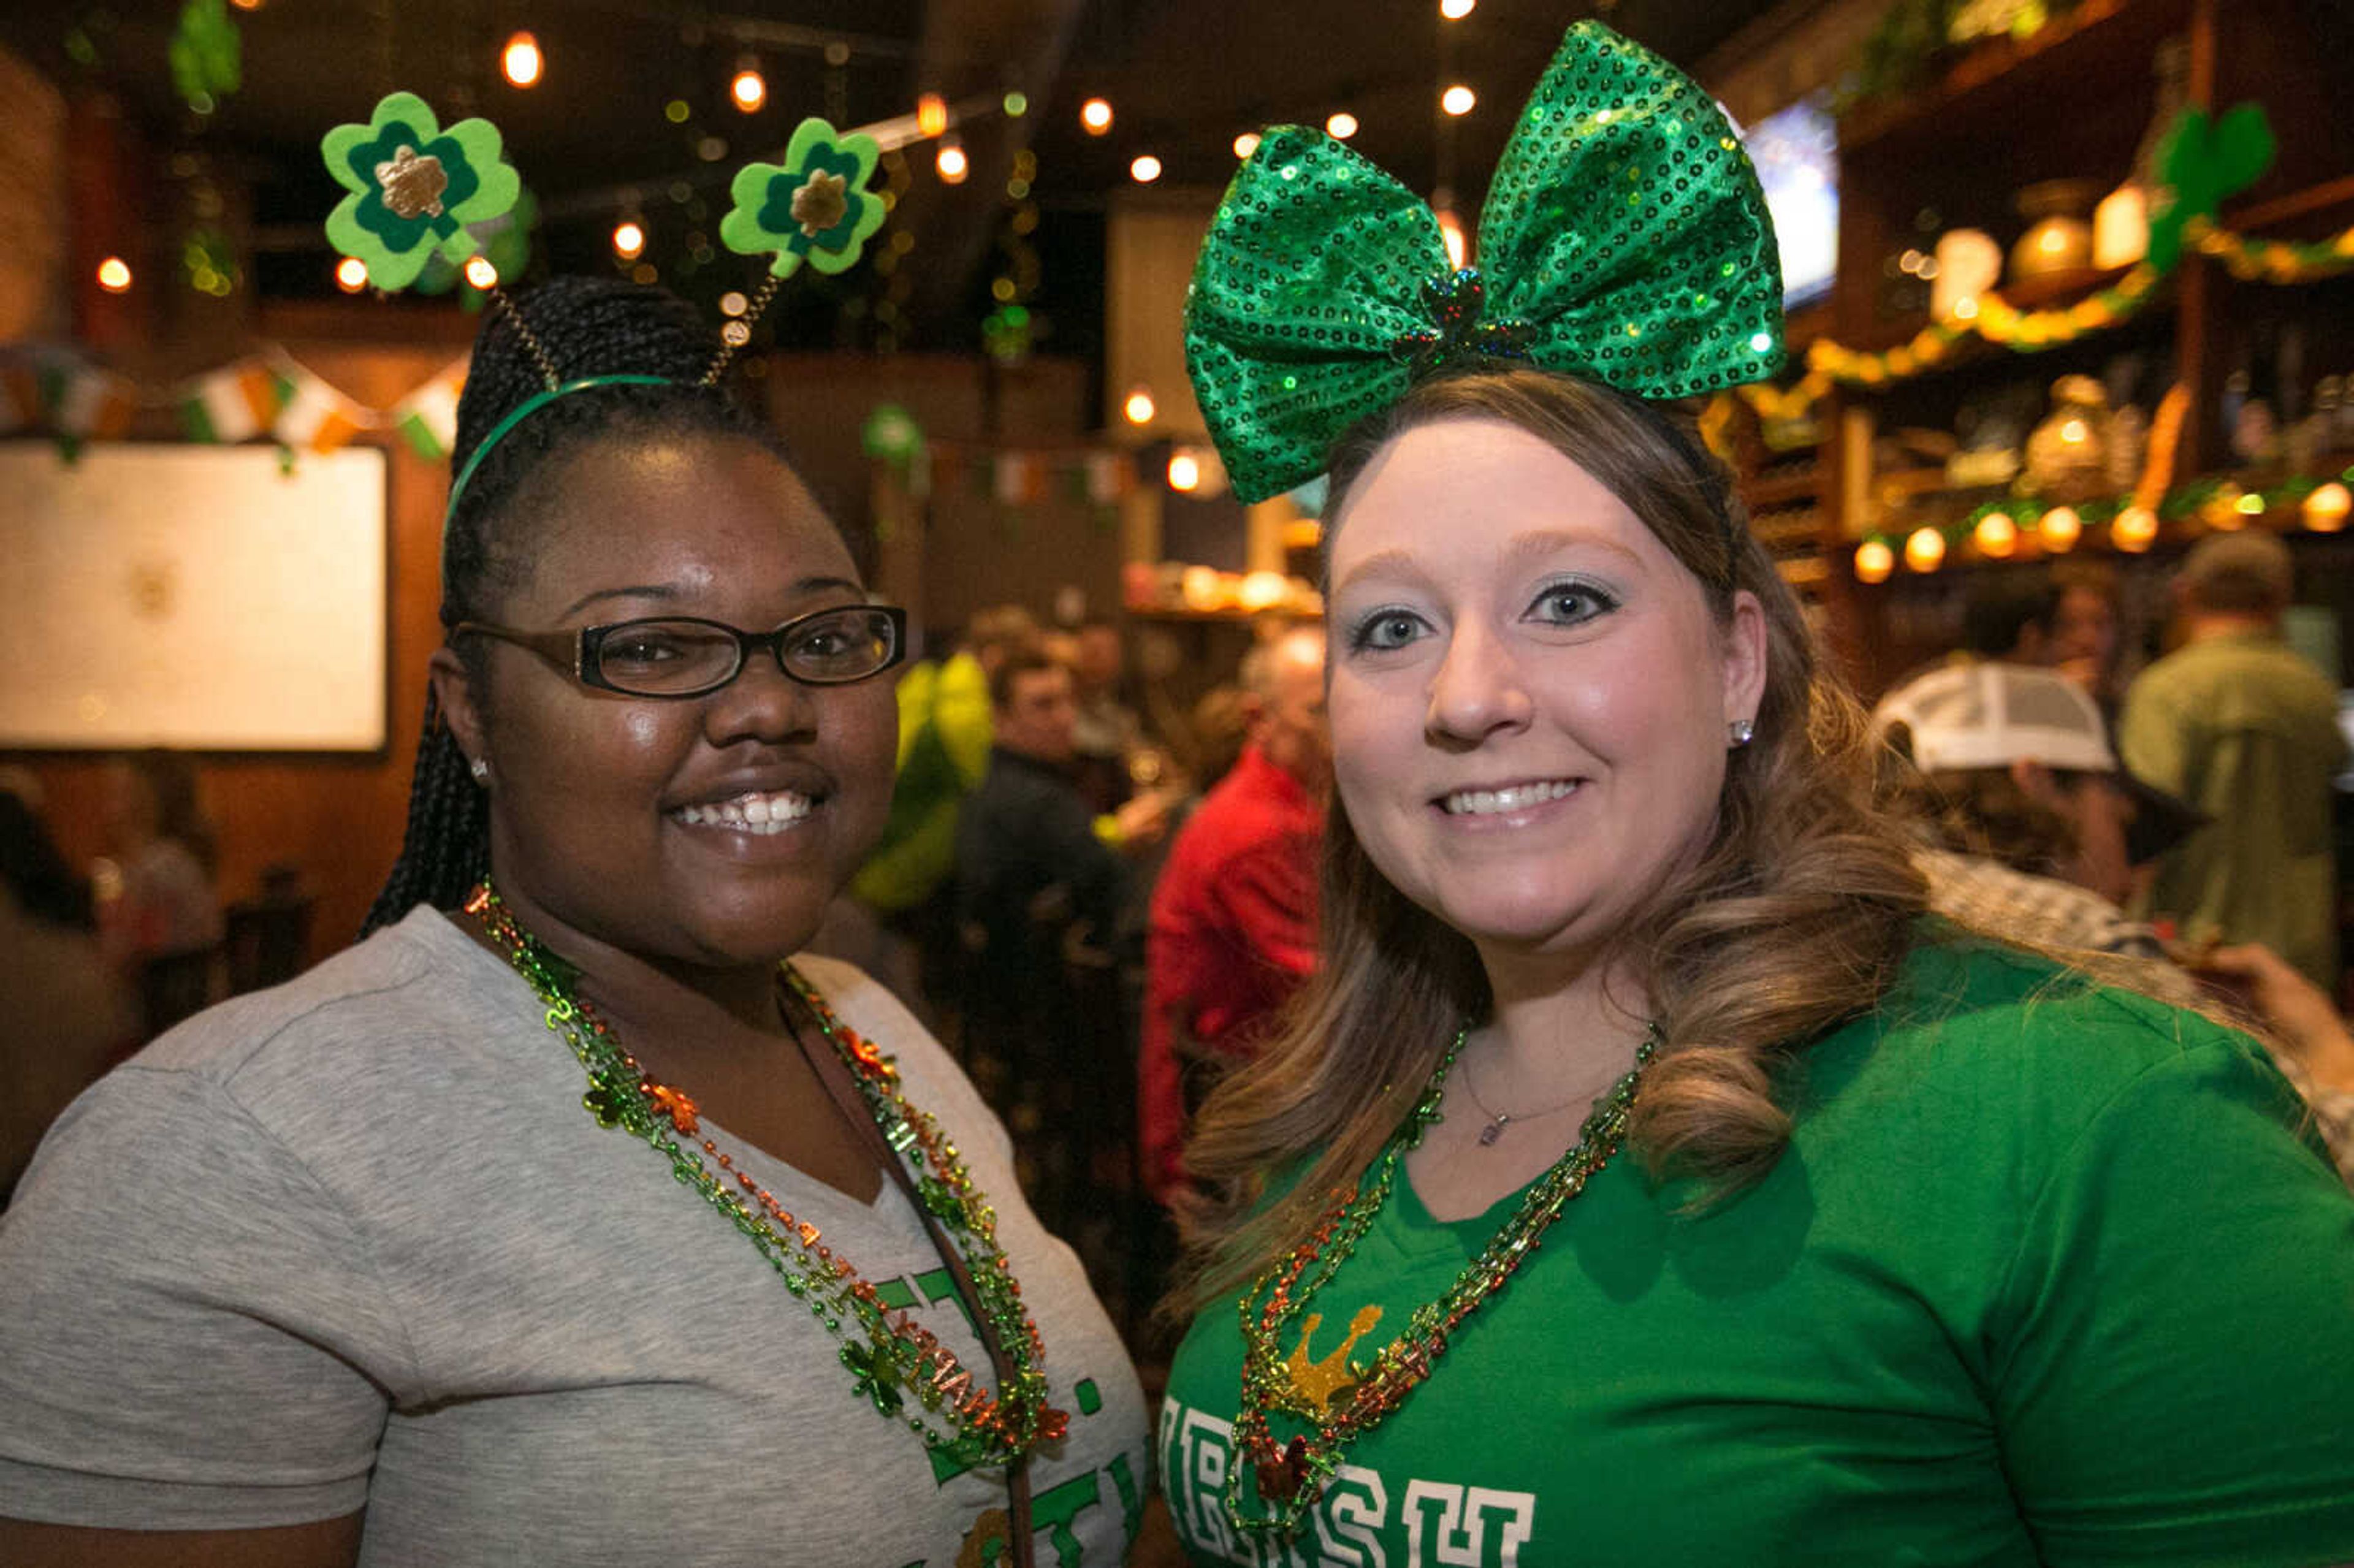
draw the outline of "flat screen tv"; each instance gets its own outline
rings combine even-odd
[[[1838,245],[1837,135],[1835,122],[1820,95],[1804,99],[1763,118],[1742,132],[1758,175],[1776,229],[1786,306],[1794,308],[1818,300],[1829,291],[1834,277]]]

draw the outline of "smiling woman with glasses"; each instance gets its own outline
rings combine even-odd
[[[702,381],[716,345],[674,300],[622,284],[561,281],[489,319],[466,382],[443,558],[444,603],[403,848],[359,945],[288,986],[202,1014],[87,1095],[36,1160],[0,1233],[0,1563],[231,1564],[928,1563],[1122,1560],[1149,1473],[1139,1383],[1073,1253],[1046,1235],[1022,1198],[1007,1136],[947,1054],[886,991],[854,968],[798,954],[877,838],[893,794],[904,611],[872,601],[845,542],[761,425]]]

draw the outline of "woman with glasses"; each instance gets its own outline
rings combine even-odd
[[[206,1012],[101,1085],[58,1125],[0,1231],[0,1558],[12,1563],[1025,1563],[1047,1541],[1068,1561],[1117,1562],[1134,1530],[1146,1475],[1139,1387],[1071,1253],[1041,1231],[1016,1189],[1006,1136],[938,1044],[883,990],[849,967],[792,957],[874,842],[890,801],[903,613],[871,602],[843,537],[758,422],[708,385],[715,346],[674,300],[620,284],[555,282],[485,327],[466,387],[443,559],[446,645],[435,653],[405,845],[359,945],[289,986]]]

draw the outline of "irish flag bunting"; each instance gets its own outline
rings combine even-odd
[[[237,444],[269,431],[278,414],[281,401],[279,384],[265,366],[255,360],[201,377],[178,405],[183,427],[189,440],[198,442]]]

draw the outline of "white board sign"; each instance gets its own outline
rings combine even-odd
[[[364,447],[300,457],[284,471],[276,448],[92,442],[69,464],[50,442],[0,442],[0,749],[378,750],[387,741],[387,482],[384,453]]]

